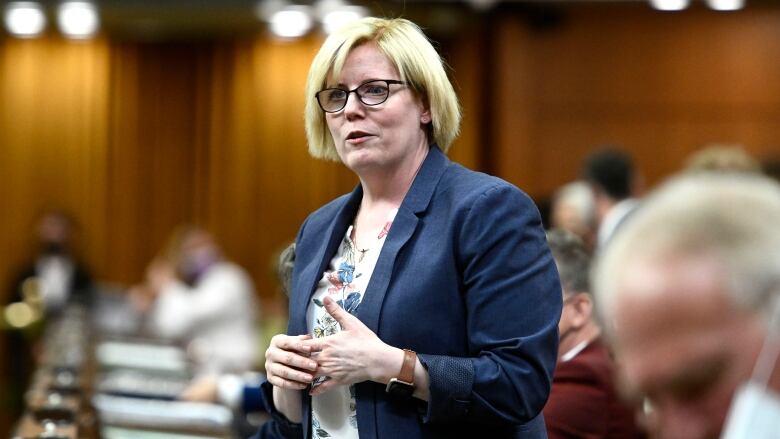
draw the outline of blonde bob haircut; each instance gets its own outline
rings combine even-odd
[[[461,113],[457,97],[445,71],[444,62],[420,28],[409,20],[399,18],[391,19],[368,17],[342,27],[327,38],[312,62],[308,76],[306,88],[305,126],[310,155],[314,157],[338,161],[338,155],[323,112],[316,101],[315,93],[327,86],[328,77],[338,77],[349,53],[355,48],[365,43],[374,43],[397,69],[401,80],[406,82],[429,109],[432,119],[428,132],[429,143],[436,143],[445,153],[459,132]]]

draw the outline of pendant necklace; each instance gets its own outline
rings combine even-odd
[[[351,243],[354,250],[360,253],[358,257],[357,262],[361,262],[364,258],[366,253],[370,250],[370,246],[362,249],[358,247],[357,242],[357,237],[356,228],[353,223],[352,230]]]
[[[371,249],[367,248],[361,249],[356,247],[356,250],[361,253],[358,259],[358,262],[362,262],[365,256],[365,253]]]

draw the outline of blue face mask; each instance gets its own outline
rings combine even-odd
[[[720,439],[780,439],[780,395],[768,387],[769,380],[774,370],[780,356],[780,295],[774,301],[766,338],[751,379],[741,386],[737,391],[731,405],[722,434]]]

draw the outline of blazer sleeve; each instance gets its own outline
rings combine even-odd
[[[273,403],[273,387],[268,381],[264,381],[260,386],[258,395],[260,399],[259,403],[261,410],[269,414],[271,419],[264,423],[250,439],[303,439],[304,436],[302,424],[289,421],[283,414],[277,411]]]
[[[547,244],[538,211],[532,201],[515,187],[504,183],[494,185],[475,199],[465,217],[456,243],[465,305],[469,358],[420,354],[420,359],[430,376],[430,398],[422,421],[432,423],[456,419],[476,422],[520,424],[533,419],[542,409],[548,397],[557,355],[558,338],[557,327],[561,311],[562,299],[558,274]]]

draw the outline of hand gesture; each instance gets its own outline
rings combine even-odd
[[[268,381],[274,386],[285,389],[301,390],[307,387],[313,379],[313,374],[318,364],[308,357],[312,349],[303,342],[312,338],[310,335],[291,336],[280,334],[273,337],[265,354],[266,359],[265,366]]]
[[[303,345],[309,348],[318,365],[317,375],[331,378],[312,389],[311,394],[315,395],[323,393],[336,385],[348,385],[368,380],[381,381],[389,359],[393,359],[396,353],[390,351],[399,351],[401,356],[397,363],[399,368],[403,352],[385,344],[367,327],[356,317],[343,309],[330,297],[325,297],[323,303],[325,310],[341,325],[341,331],[333,335],[304,341]]]

